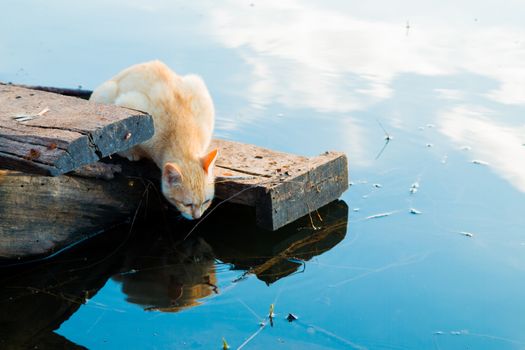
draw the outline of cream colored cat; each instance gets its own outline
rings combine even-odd
[[[214,110],[213,103],[205,84],[201,78],[194,75],[178,76],[160,61],[153,61],[132,66],[124,70],[110,80],[104,83],[93,92],[90,100],[102,103],[109,103],[146,112],[153,116],[155,131],[154,136],[146,142],[119,154],[131,160],[137,160],[143,157],[152,159],[162,171],[162,193],[181,213],[186,219],[198,219],[210,205],[214,195],[214,184],[213,169],[218,153],[216,149],[206,154],[210,143],[214,126]]]

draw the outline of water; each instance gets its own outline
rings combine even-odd
[[[217,106],[217,136],[304,155],[317,155],[330,148],[348,153],[352,185],[339,201],[320,213],[327,218],[320,233],[311,229],[307,220],[274,235],[257,231],[237,209],[220,213],[184,244],[175,238],[188,230],[184,223],[170,226],[169,232],[147,225],[113,233],[115,237],[69,253],[61,259],[2,280],[3,338],[17,345],[39,342],[40,348],[75,345],[93,349],[221,349],[223,337],[232,348],[259,349],[524,349],[525,305],[521,291],[525,290],[525,202],[525,124],[522,113],[525,102],[525,27],[522,20],[525,5],[519,1],[408,2],[314,1],[269,1],[207,2],[135,1],[74,3],[63,1],[12,1],[4,4],[0,24],[0,81],[55,86],[93,88],[129,64],[160,58],[181,74],[194,72],[204,76]],[[273,328],[267,323],[270,304],[276,308]],[[300,317],[296,322],[285,321],[288,312]]]

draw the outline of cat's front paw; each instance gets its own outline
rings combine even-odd
[[[137,161],[141,159],[141,157],[137,154],[131,154],[127,156],[127,159],[131,161]]]
[[[132,150],[126,150],[128,151],[119,152],[118,155],[122,157],[124,157],[130,161],[137,161],[141,159],[141,156],[136,152],[130,151]]]

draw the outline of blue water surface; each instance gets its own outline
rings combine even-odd
[[[313,252],[304,263],[297,261],[293,273],[268,283],[252,270],[239,267],[240,256],[215,252],[226,229],[216,226],[213,237],[199,242],[216,253],[212,258],[166,271],[160,260],[152,265],[153,274],[132,276],[141,272],[121,269],[69,317],[55,327],[55,332],[71,343],[91,349],[222,349],[224,338],[231,348],[263,349],[525,349],[525,133],[525,31],[523,2],[428,1],[324,1],[111,1],[68,2],[70,1],[7,1],[2,6],[0,26],[0,80],[24,84],[92,89],[128,65],[153,59],[161,59],[180,74],[197,73],[205,79],[216,105],[216,136],[310,157],[332,149],[348,154],[351,186],[341,199],[349,207],[344,238],[330,249]],[[164,305],[162,300],[181,300],[172,293],[184,289],[185,305]],[[267,316],[273,303],[275,315],[273,328]],[[293,323],[285,319],[289,312],[299,316]],[[260,266],[259,260],[246,265]],[[202,275],[211,282],[202,284]]]

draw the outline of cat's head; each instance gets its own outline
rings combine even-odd
[[[164,165],[162,176],[162,191],[165,198],[179,210],[183,217],[190,220],[197,219],[201,217],[204,212],[210,205],[214,196],[214,181],[213,170],[218,153],[217,148],[200,159],[189,160],[179,163],[169,162]]]

